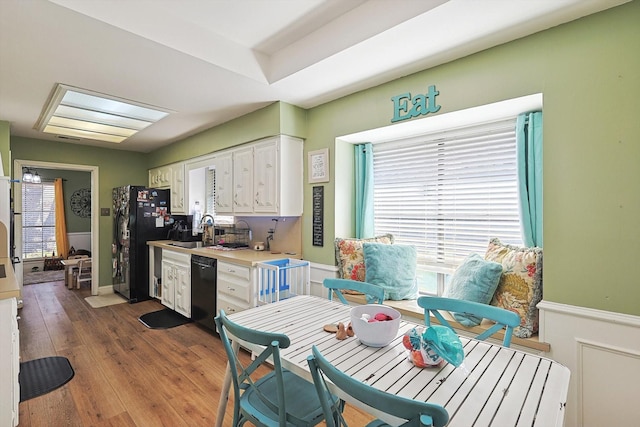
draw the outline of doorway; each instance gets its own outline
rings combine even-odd
[[[92,256],[96,261],[92,267],[91,295],[98,295],[99,281],[99,194],[99,169],[97,166],[70,164],[16,159],[14,161],[13,176],[14,181],[13,190],[14,210],[16,217],[14,224],[15,245],[17,253],[22,253],[22,185],[21,183],[23,167],[34,168],[90,172],[91,206],[91,252]],[[15,264],[15,273],[22,292],[23,282],[23,262]]]

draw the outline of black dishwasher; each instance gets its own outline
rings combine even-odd
[[[191,255],[191,265],[192,293],[191,297],[192,309],[192,320],[209,329],[215,333],[216,330],[214,318],[217,314],[216,309],[217,290],[216,279],[216,269],[217,259],[195,255]]]

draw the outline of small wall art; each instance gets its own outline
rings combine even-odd
[[[309,183],[329,182],[329,148],[318,150],[308,152],[308,179]]]

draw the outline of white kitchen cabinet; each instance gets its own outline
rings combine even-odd
[[[171,198],[171,214],[180,214],[184,215],[189,214],[185,201],[185,168],[184,163],[171,164]]]
[[[216,213],[221,214],[293,216],[301,216],[303,208],[303,145],[300,139],[282,135],[269,138],[215,155],[212,161],[216,172]]]
[[[19,333],[17,321],[17,303],[15,298],[9,298],[0,300],[0,339],[0,364],[3,368],[0,371],[0,426],[18,426],[19,416],[20,387],[19,385]]]
[[[254,209],[253,184],[253,179],[254,171],[253,167],[254,161],[254,155],[253,146],[249,146],[233,151],[233,175],[234,197],[234,213],[238,213],[242,214],[249,213],[253,213]]]
[[[218,310],[222,309],[228,314],[244,310],[249,308],[255,306],[255,281],[254,268],[222,261],[218,261],[217,266],[217,306]]]
[[[191,317],[191,281],[190,258],[190,254],[166,250],[162,251],[162,285],[161,300],[162,304],[186,317]]]
[[[170,189],[171,214],[188,214],[185,201],[185,169],[184,162],[180,162],[155,168],[149,170],[149,188]]]
[[[212,164],[215,169],[215,208],[217,214],[233,214],[233,208],[234,195],[233,186],[233,154],[230,150],[216,155],[212,160]]]
[[[172,170],[171,165],[166,165],[149,170],[149,188],[158,188],[163,189],[171,187],[172,177]]]
[[[255,193],[253,212],[257,214],[271,214],[281,216],[301,216],[303,209],[303,145],[300,139],[282,135],[256,143],[254,147],[254,175],[253,180]]]

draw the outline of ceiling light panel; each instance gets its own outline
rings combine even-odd
[[[43,129],[43,132],[71,137],[87,139],[91,139],[115,143],[119,143],[126,139],[126,137],[111,135],[103,134],[99,134],[81,130],[60,127],[48,125]]]
[[[123,100],[80,89],[58,84],[36,127],[43,132],[80,138],[91,139],[117,143],[122,141],[170,114],[150,106]]]
[[[95,111],[72,107],[63,105],[59,105],[55,111],[54,116],[99,123],[116,126],[122,126],[131,129],[140,130],[152,124],[153,122],[139,120],[120,116],[116,116]]]

